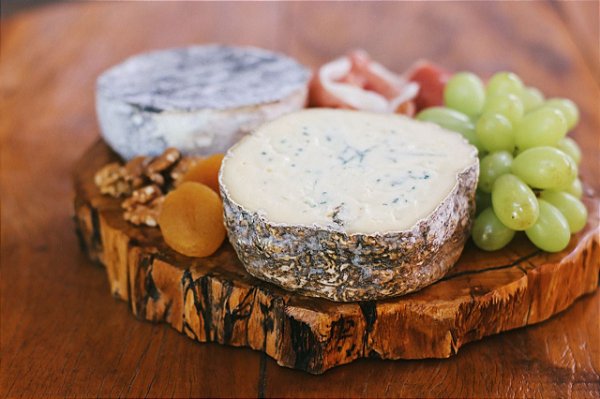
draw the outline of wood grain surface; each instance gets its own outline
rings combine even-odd
[[[331,368],[362,358],[403,359],[446,358],[456,354],[463,345],[497,333],[541,322],[566,309],[582,296],[597,291],[600,268],[600,197],[583,197],[589,209],[588,225],[572,237],[568,247],[562,252],[550,254],[537,249],[521,234],[502,250],[489,253],[480,250],[468,241],[458,262],[441,280],[417,292],[402,297],[356,303],[339,303],[288,292],[253,277],[244,269],[231,245],[225,243],[214,255],[204,258],[190,258],[177,253],[166,245],[159,229],[135,226],[124,220],[120,199],[101,194],[94,181],[95,173],[109,163],[123,161],[100,139],[85,153],[74,168],[75,220],[83,250],[89,258],[105,267],[112,295],[129,303],[132,313],[140,319],[169,325],[194,340],[234,346],[246,346],[264,352],[283,366],[320,374]]]
[[[0,397],[281,396],[437,396],[600,397],[600,295],[598,291],[549,321],[464,346],[459,356],[444,360],[396,361],[362,360],[317,377],[280,367],[259,352],[191,342],[166,326],[134,321],[124,303],[107,298],[107,285],[102,268],[94,268],[79,249],[71,220],[72,185],[70,177],[74,163],[98,137],[93,98],[95,77],[106,68],[136,52],[193,43],[217,42],[256,45],[289,53],[308,65],[316,65],[353,47],[364,47],[390,68],[401,71],[416,59],[424,56],[456,70],[471,69],[486,76],[500,69],[510,69],[551,96],[566,95],[579,103],[583,121],[573,134],[585,151],[582,174],[588,190],[600,190],[600,108],[598,62],[598,2],[537,2],[517,3],[171,3],[67,3],[22,13],[0,23],[0,178],[1,208]]]

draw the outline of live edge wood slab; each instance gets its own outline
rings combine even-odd
[[[246,273],[229,244],[225,243],[215,255],[205,259],[193,259],[178,254],[167,247],[156,228],[136,227],[123,220],[119,200],[100,194],[93,182],[93,174],[103,165],[118,159],[103,142],[98,141],[84,155],[75,168],[75,220],[83,249],[91,259],[105,266],[112,295],[129,302],[133,314],[139,318],[155,322],[164,322],[197,341],[249,347],[263,351],[283,366],[304,370],[315,374],[362,357],[397,359],[444,358],[455,355],[462,345],[492,334],[541,322],[566,309],[579,297],[597,289],[600,266],[598,198],[584,198],[590,212],[589,223],[583,231],[573,237],[567,249],[561,253],[550,254],[537,250],[521,236],[502,251],[487,254],[468,243],[458,263],[441,281],[414,294],[384,301],[341,304],[292,294],[256,279]]]

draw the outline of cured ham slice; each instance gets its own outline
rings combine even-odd
[[[442,106],[444,101],[443,94],[445,86],[451,75],[448,71],[428,61],[420,60],[415,63],[403,76],[409,81],[419,83],[420,89],[414,100],[417,112],[425,108],[436,106]]]
[[[397,112],[412,116],[415,111],[414,101],[419,91],[418,83],[410,82],[405,78],[393,73],[382,65],[372,60],[366,52],[357,49],[346,56],[334,60],[322,66],[317,72],[312,80],[310,98],[312,106],[363,110],[386,113],[392,113]]]

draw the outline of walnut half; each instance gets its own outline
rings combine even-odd
[[[94,179],[96,185],[102,194],[110,195],[114,197],[119,197],[130,194],[132,190],[130,182],[126,178],[126,170],[117,162],[106,165],[98,171],[96,173]]]
[[[124,200],[121,205],[124,210],[124,219],[129,222],[136,225],[145,225],[153,227],[157,226],[157,223],[164,197],[161,189],[157,185],[152,184],[133,191],[130,197]]]
[[[181,152],[174,148],[168,148],[161,155],[154,157],[137,156],[123,165],[117,162],[108,164],[101,168],[95,175],[95,183],[102,194],[109,195],[116,198],[125,197],[121,205],[124,210],[123,216],[125,220],[135,225],[157,226],[157,222],[164,196],[167,192],[178,185],[187,171],[199,159],[192,157],[182,157]]]

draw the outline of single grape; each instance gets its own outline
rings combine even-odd
[[[467,72],[462,72],[454,75],[447,83],[444,90],[444,101],[446,106],[461,112],[467,115],[476,115],[480,113],[485,101],[485,88],[480,78],[475,74]]]
[[[476,124],[476,133],[480,143],[487,150],[491,152],[496,151],[506,151],[513,152],[515,145],[512,124],[504,115],[497,113],[483,113]]]
[[[472,236],[473,240],[478,247],[487,251],[494,251],[502,248],[508,244],[515,235],[515,231],[505,226],[497,217],[494,213],[493,209],[488,207],[479,214],[474,222],[472,230]]]
[[[581,158],[581,151],[577,143],[571,138],[567,136],[558,141],[556,145],[557,148],[562,151],[568,155],[574,160],[577,165],[579,165]]]
[[[577,177],[577,168],[573,160],[567,155],[554,147],[544,146],[531,148],[524,151],[517,156],[512,163],[511,168],[512,173],[519,177],[526,183],[532,187],[542,189],[560,188],[566,186],[570,182]]]
[[[461,132],[463,136],[469,143],[477,148],[478,152],[484,151],[484,149],[479,140],[474,129],[473,130],[469,130],[467,131]]]
[[[544,103],[544,107],[552,107],[562,111],[566,119],[567,125],[567,129],[570,130],[574,128],[577,124],[579,120],[579,111],[577,105],[572,101],[568,99],[564,98],[554,98],[550,99]]]
[[[486,102],[483,108],[483,113],[498,113],[503,115],[510,120],[510,122],[514,125],[522,119],[524,114],[524,107],[522,101],[517,95],[508,93],[510,94],[498,95],[491,97],[487,97]]]
[[[520,95],[522,101],[524,106],[524,109],[526,113],[543,105],[545,100],[543,93],[535,87],[524,87]]]
[[[548,145],[553,146],[562,138],[567,134],[567,125],[566,120],[562,112],[550,107],[542,107],[525,115],[519,123],[515,126],[514,133],[516,146],[521,150],[538,146]]]
[[[468,116],[458,111],[444,107],[431,107],[425,109],[416,115],[416,119],[435,123],[447,129],[462,133],[465,130],[470,130],[474,129],[474,125]]]
[[[476,190],[476,194],[475,198],[476,202],[476,214],[479,214],[484,210],[492,205],[491,201],[491,197],[490,193],[487,193],[480,190]]]
[[[513,157],[509,152],[503,151],[491,153],[480,160],[480,172],[478,184],[478,188],[482,191],[488,193],[492,192],[493,185],[496,179],[500,176],[511,172],[511,165],[513,161]]]
[[[425,109],[416,115],[416,119],[435,123],[444,128],[460,133],[473,145],[480,149],[482,149],[481,145],[475,133],[475,128],[474,124],[468,116],[458,111],[444,107],[431,107]]]
[[[520,78],[516,74],[509,72],[500,72],[493,75],[487,84],[486,93],[488,97],[491,97],[500,95],[513,94],[517,95],[521,93],[523,88],[523,84]]]
[[[582,183],[580,179],[576,178],[567,185],[561,188],[560,190],[563,191],[567,192],[572,195],[576,197],[577,199],[581,199],[583,194],[583,188]]]
[[[566,219],[569,225],[570,233],[576,233],[583,229],[586,225],[588,214],[586,207],[581,201],[574,196],[566,192],[545,190],[541,194],[540,198],[548,202],[557,208],[563,215]]]
[[[570,234],[569,225],[566,219],[558,209],[543,199],[539,199],[539,216],[534,225],[525,230],[526,235],[534,245],[543,250],[549,252],[558,252],[567,247],[570,239]]]
[[[519,155],[527,149],[520,149],[516,147],[514,151],[513,152],[513,157],[515,157]]]
[[[495,180],[492,190],[492,203],[494,211],[496,215],[504,225],[513,230],[526,230],[535,224],[539,214],[538,202],[536,197],[532,190],[521,180],[517,176],[510,174],[504,174]]]

